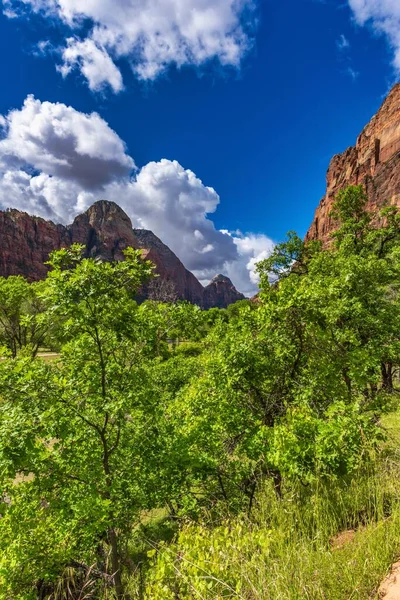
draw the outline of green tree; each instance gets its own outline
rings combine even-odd
[[[162,378],[153,375],[160,359],[156,345],[151,342],[161,323],[153,323],[154,312],[138,305],[133,299],[137,289],[152,275],[153,265],[140,259],[140,253],[127,249],[125,261],[114,263],[82,258],[82,247],[74,246],[54,253],[50,260],[51,267],[42,296],[48,307],[48,314],[60,320],[64,345],[60,361],[51,365],[25,359],[4,361],[1,367],[0,473],[7,500],[3,505],[0,577],[6,591],[4,597],[35,597],[32,587],[49,583],[73,559],[96,562],[111,578],[118,598],[124,597],[121,555],[121,543],[143,510],[165,505],[172,491],[174,475],[181,476],[171,462],[171,453],[167,442],[168,424],[164,418],[163,393],[168,397],[168,386],[160,389]],[[107,550],[103,557],[101,549],[105,543]],[[12,538],[12,530],[19,532]],[[22,514],[26,527],[20,521]]]
[[[34,356],[45,341],[52,327],[45,313],[45,307],[40,295],[41,283],[31,284],[21,276],[11,276],[7,278],[0,278],[0,339],[9,350],[14,358],[20,350],[26,348]]]
[[[202,355],[202,375],[192,382],[182,393],[179,415],[182,423],[182,438],[186,440],[188,452],[199,463],[198,481],[202,480],[217,497],[225,499],[247,497],[251,508],[258,482],[265,476],[272,477],[278,496],[281,492],[282,476],[308,479],[319,475],[334,476],[352,472],[367,456],[368,444],[373,446],[379,437],[375,424],[377,416],[387,402],[387,392],[393,389],[393,368],[399,364],[400,306],[398,300],[400,235],[398,213],[392,209],[383,211],[380,226],[374,228],[365,208],[366,197],[361,187],[343,190],[338,196],[333,215],[337,220],[338,228],[329,247],[323,248],[319,242],[305,243],[292,233],[286,242],[276,247],[271,257],[260,263],[261,286],[260,301],[255,311],[248,306],[239,307],[239,314],[227,323],[219,322],[208,337],[206,350]],[[327,445],[322,432],[330,432],[331,448]]]

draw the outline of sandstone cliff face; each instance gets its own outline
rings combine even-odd
[[[51,251],[70,244],[69,231],[64,227],[43,219],[32,216],[14,209],[6,211],[0,211],[0,272],[1,276],[22,275],[33,281],[46,277],[47,267],[42,263],[46,262]]]
[[[77,243],[85,245],[87,256],[97,256],[105,260],[123,260],[123,250],[129,246],[142,250],[143,256],[154,263],[161,280],[172,284],[176,298],[189,301],[205,308],[216,306],[223,307],[245,297],[236,291],[229,279],[225,278],[228,283],[220,281],[214,284],[217,278],[205,289],[193,274],[187,270],[175,254],[156,236],[150,231],[132,228],[131,220],[116,203],[105,201],[99,201],[94,204],[84,213],[76,217],[73,223],[66,227],[14,210],[0,211],[0,276],[22,275],[33,281],[46,277],[47,268],[44,264],[51,251]],[[147,296],[147,290],[143,289],[143,297]]]
[[[236,302],[236,301],[245,299],[244,295],[237,291],[232,282],[228,277],[220,274],[213,278],[213,280],[204,288],[203,305],[206,309],[214,307],[224,308],[231,304]]]
[[[397,84],[391,91],[378,112],[364,129],[358,138],[355,146],[349,148],[342,154],[334,156],[329,166],[327,174],[327,190],[316,211],[314,220],[307,234],[306,239],[319,239],[327,243],[335,226],[329,215],[336,195],[342,189],[349,185],[363,184],[368,195],[368,210],[377,213],[384,204],[400,206],[400,84]]]

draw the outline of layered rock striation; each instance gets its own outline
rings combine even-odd
[[[350,147],[343,153],[334,156],[328,168],[326,193],[317,208],[313,222],[307,234],[306,239],[320,239],[325,243],[329,242],[330,234],[335,228],[335,224],[329,215],[335,198],[338,192],[349,185],[363,184],[368,196],[368,202],[367,209],[376,215],[384,205],[395,205],[400,207],[400,84],[397,84],[391,91],[379,110],[359,136],[354,147]]]
[[[79,243],[85,246],[87,256],[99,257],[105,260],[123,260],[123,249],[130,247],[141,249],[143,257],[152,261],[155,265],[159,279],[165,283],[164,289],[171,293],[172,288],[174,298],[189,301],[205,308],[217,307],[225,307],[244,296],[238,292],[228,278],[219,275],[205,289],[194,275],[186,269],[177,256],[156,236],[150,231],[139,229],[133,229],[130,218],[117,204],[107,201],[98,201],[84,213],[76,217],[72,225],[64,226],[13,209],[0,212],[0,276],[23,275],[31,281],[43,279],[46,275],[48,268],[45,264],[51,251]],[[151,288],[143,288],[142,298],[151,297]],[[163,293],[163,288],[159,286],[158,296]],[[226,280],[221,287],[220,277]]]

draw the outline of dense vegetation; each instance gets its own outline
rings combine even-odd
[[[400,525],[398,439],[400,424],[395,412],[400,350],[400,216],[394,207],[385,208],[376,224],[364,210],[366,199],[362,187],[351,187],[339,194],[332,217],[338,224],[329,249],[316,242],[306,244],[292,232],[259,267],[261,291],[257,302],[242,301],[224,310],[203,311],[187,303],[135,302],[139,287],[153,278],[153,266],[130,248],[124,262],[108,263],[82,257],[80,245],[52,253],[47,280],[31,285],[19,276],[0,280],[0,331],[3,359],[0,364],[0,475],[3,493],[0,503],[0,600],[112,598],[166,599],[323,599],[367,598],[400,549]],[[351,542],[335,549],[335,535],[352,528]],[[41,347],[57,351],[52,361],[36,356]]]

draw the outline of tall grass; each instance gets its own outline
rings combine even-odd
[[[379,584],[393,561],[400,556],[400,412],[385,418],[384,425],[388,432],[388,440],[381,449],[373,466],[360,472],[350,480],[336,480],[319,482],[307,487],[300,485],[286,488],[283,500],[277,500],[271,486],[267,482],[258,495],[258,501],[251,518],[219,519],[205,518],[203,523],[188,523],[181,529],[173,543],[153,544],[155,554],[140,593],[137,580],[132,576],[130,583],[132,596],[149,600],[216,600],[228,598],[251,600],[365,600],[374,598]]]

